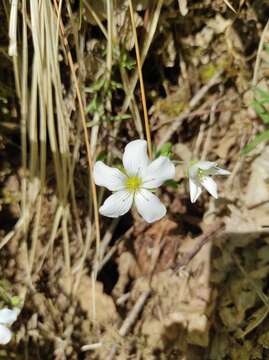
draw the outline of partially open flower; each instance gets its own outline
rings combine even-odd
[[[12,309],[4,308],[0,310],[0,344],[4,345],[8,343],[11,339],[12,335],[12,333],[9,328],[16,320],[19,312],[19,308]]]
[[[175,176],[175,167],[168,157],[161,156],[150,163],[147,153],[147,142],[144,140],[135,140],[126,145],[123,157],[123,164],[125,171],[124,173],[116,168],[112,168],[99,161],[94,165],[94,178],[97,185],[105,187],[114,192],[111,196],[107,198],[99,210],[102,215],[114,218],[121,216],[128,212],[134,202],[139,213],[147,222],[151,223],[160,219],[166,214],[166,209],[157,196],[153,194],[150,190],[157,188],[166,180],[171,179]]]
[[[216,163],[207,161],[198,161],[192,163],[188,170],[189,184],[190,196],[192,204],[197,200],[200,195],[202,191],[203,186],[214,198],[218,198],[217,189],[217,185],[215,181],[210,177],[216,175],[228,175],[231,173],[224,169],[218,167]]]

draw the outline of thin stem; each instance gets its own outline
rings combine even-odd
[[[149,158],[152,159],[152,146],[151,139],[150,128],[147,109],[146,99],[144,85],[142,70],[141,63],[138,40],[137,35],[134,17],[134,13],[132,4],[132,0],[128,0],[131,20],[135,46],[136,56],[137,62],[138,72],[140,83],[141,97],[143,108],[144,117],[146,134],[147,142],[148,146]]]
[[[110,80],[112,65],[112,27],[113,7],[113,3],[111,0],[107,0],[106,2],[107,12],[107,32],[108,36],[107,43],[107,63],[108,77]]]
[[[156,31],[163,3],[163,0],[158,0],[156,6],[156,8],[153,14],[152,19],[144,37],[143,41],[143,45],[141,51],[141,61],[142,67],[145,60],[149,50],[151,44],[153,40],[154,35]],[[133,93],[136,86],[137,81],[138,77],[138,73],[136,70],[133,75],[131,77],[129,81],[129,90],[127,94],[126,95],[122,108],[121,113],[125,113],[130,104],[131,100],[133,97]]]
[[[106,39],[108,38],[108,34],[107,31],[103,25],[100,19],[96,13],[87,1],[88,0],[83,0],[83,4],[84,4],[86,8],[92,16],[102,32]]]

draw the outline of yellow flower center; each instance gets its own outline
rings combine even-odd
[[[142,184],[142,180],[137,176],[132,176],[127,179],[125,185],[128,191],[131,192],[135,192],[139,189]]]
[[[204,170],[200,169],[199,169],[197,173],[197,176],[199,180],[200,181],[204,180],[203,179],[206,174]]]

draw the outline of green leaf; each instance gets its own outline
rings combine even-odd
[[[241,155],[245,155],[247,154],[251,151],[259,144],[262,142],[269,140],[269,130],[267,130],[257,135],[252,142],[245,146],[241,152]]]
[[[255,92],[263,99],[268,101],[269,103],[269,92],[258,87],[256,87]]]
[[[258,115],[263,121],[265,124],[269,124],[269,114],[267,110],[265,108],[260,101],[256,100],[255,99],[252,103],[252,105]]]
[[[157,152],[156,157],[163,156],[165,156],[170,157],[172,153],[172,143],[168,142],[168,143],[163,144],[159,151]]]
[[[179,185],[180,184],[176,181],[171,179],[172,180],[169,180],[165,181],[164,186],[166,186],[170,187],[174,189],[177,189]]]
[[[98,113],[100,118],[102,117],[105,111],[104,106],[104,105],[100,99],[97,95],[96,93],[93,98],[87,106],[85,110],[85,112],[86,114],[91,113],[91,114]]]
[[[107,156],[108,155],[104,152],[102,152],[98,154],[96,158],[96,161],[102,161],[106,160]]]
[[[122,84],[118,82],[112,80],[110,84],[112,90],[121,89],[123,88]]]
[[[112,116],[107,118],[108,121],[120,121],[127,120],[131,118],[131,115],[127,114],[120,114],[122,115],[118,115]]]
[[[98,108],[98,104],[97,95],[95,95],[93,99],[91,101],[87,106],[85,110],[85,114],[92,113],[96,112]]]
[[[11,298],[11,302],[12,306],[16,307],[20,305],[21,301],[21,300],[18,296],[14,296]]]
[[[86,123],[87,128],[90,128],[99,124],[100,122],[100,120],[96,120],[98,121],[90,121]]]
[[[89,87],[87,87],[84,89],[86,93],[95,93],[102,89],[104,87],[106,80],[105,78],[100,78],[102,79],[99,79]]]
[[[269,53],[269,44],[264,44],[264,48],[267,53]]]
[[[130,56],[128,53],[125,52],[121,55],[120,60],[120,65],[122,68],[126,68],[128,70],[132,70],[134,69],[136,65],[136,61],[131,57]]]

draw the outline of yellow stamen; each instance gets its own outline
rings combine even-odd
[[[137,176],[132,176],[127,179],[125,185],[128,191],[131,192],[135,192],[139,189],[142,184],[142,180]]]

